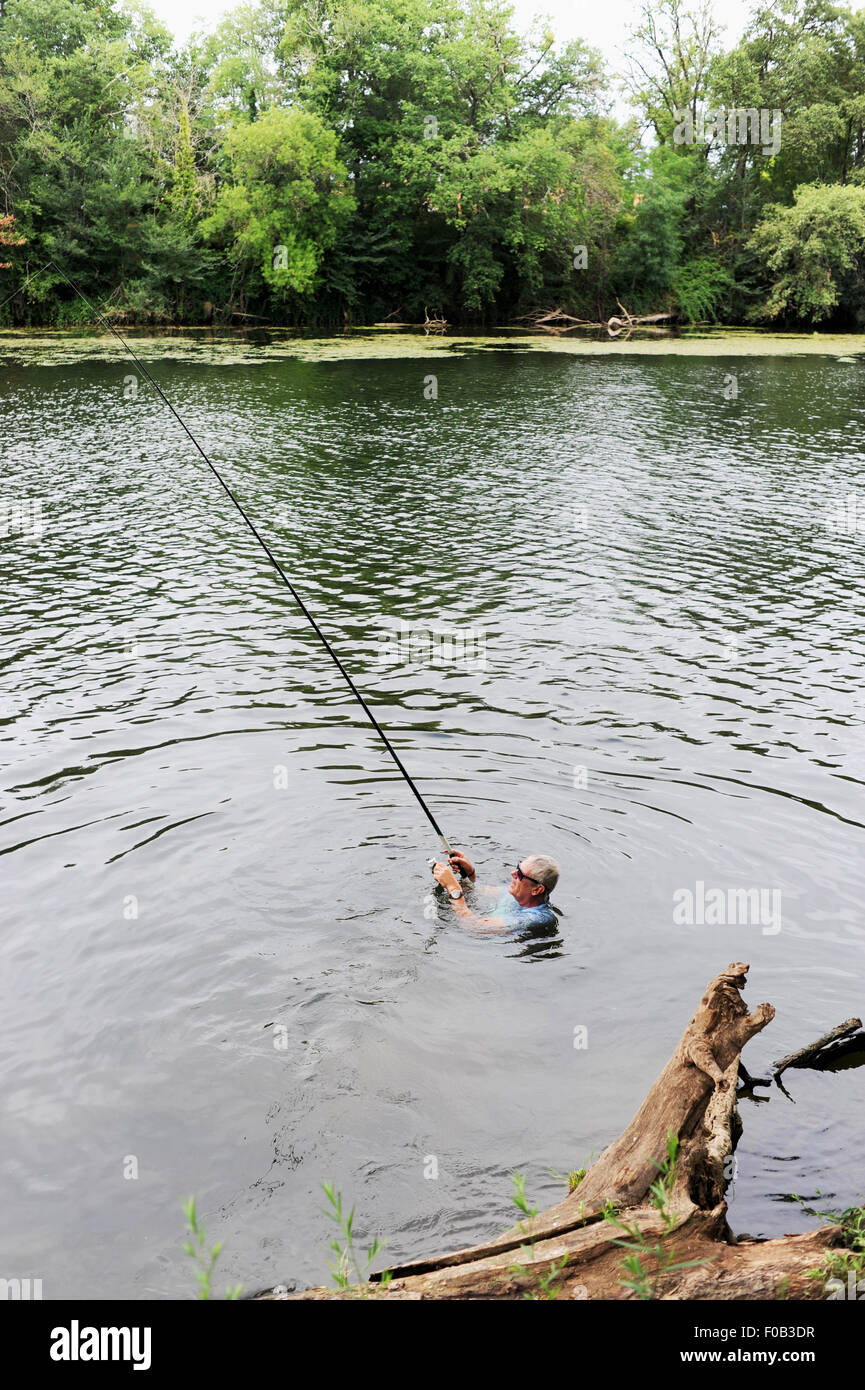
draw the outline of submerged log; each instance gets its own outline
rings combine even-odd
[[[775,1082],[783,1089],[780,1078],[788,1068],[824,1070],[841,1058],[854,1053],[865,1053],[865,1031],[859,1018],[850,1018],[811,1043],[798,1049],[773,1063],[770,1072],[758,1077],[752,1077],[741,1063],[739,1077],[749,1090],[759,1086],[769,1087]]]
[[[425,305],[425,318],[423,327],[428,330],[440,330],[442,331],[448,327],[448,322],[443,316],[439,315],[430,316],[427,308]]]
[[[349,1290],[314,1289],[298,1294],[270,1293],[262,1297],[309,1299],[364,1297],[408,1299],[519,1299],[541,1287],[539,1280],[551,1276],[556,1297],[620,1299],[647,1295],[669,1299],[817,1298],[823,1295],[819,1283],[807,1275],[842,1238],[839,1227],[768,1241],[737,1242],[728,1228],[724,1196],[731,1166],[726,1162],[742,1132],[735,1101],[740,1049],[774,1018],[775,1009],[765,1002],[750,1013],[741,997],[749,965],[735,962],[711,980],[675,1051],[628,1127],[597,1159],[573,1191],[555,1206],[493,1240],[447,1254],[391,1268],[391,1283],[380,1286],[381,1274],[371,1276],[374,1283]],[[611,1218],[628,1226],[630,1237],[640,1244],[647,1281],[640,1294],[624,1284],[622,1230]],[[671,1139],[677,1155],[660,1192],[656,1183],[667,1161]]]
[[[624,331],[629,335],[636,328],[642,328],[646,325],[655,325],[665,320],[670,320],[676,317],[672,312],[662,312],[646,315],[635,315],[626,310],[617,299],[617,303],[622,311],[622,317],[614,316],[605,321],[586,320],[567,313],[561,307],[541,313],[536,312],[520,316],[515,322],[526,323],[531,327],[549,333],[558,335],[572,331],[579,327],[588,327],[598,329],[606,329],[610,337],[617,337]],[[654,328],[644,328],[646,332],[664,333],[670,330]]]
[[[450,325],[445,318],[438,316],[431,318],[425,307],[425,319],[421,322],[414,322],[385,320],[374,322],[371,327],[381,329],[389,329],[422,328],[429,332],[444,332]]]
[[[656,324],[664,320],[672,319],[674,315],[669,312],[657,313],[643,316],[633,315],[627,310],[617,298],[617,303],[622,312],[623,318],[612,316],[607,322],[607,330],[610,337],[618,337],[621,332],[626,330],[629,335],[635,327],[647,324]]]
[[[842,1039],[852,1040],[852,1035],[861,1034],[863,1022],[858,1018],[850,1018],[813,1042],[787,1055],[773,1064],[772,1071],[776,1079],[789,1067],[804,1067],[815,1064],[825,1052],[833,1052],[831,1045]],[[858,1039],[860,1046],[865,1039]]]

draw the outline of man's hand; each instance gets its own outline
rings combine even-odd
[[[453,851],[450,855],[450,861],[451,865],[454,869],[463,873],[467,878],[473,882],[476,876],[475,868],[465,855],[459,851]]]
[[[438,883],[449,891],[454,888],[459,889],[459,885],[455,874],[450,865],[442,863],[436,863],[433,869],[433,875]]]
[[[508,924],[500,917],[481,917],[472,912],[467,904],[453,869],[448,864],[436,863],[432,871],[436,881],[450,893],[454,889],[458,889],[458,896],[451,899],[451,905],[458,916],[467,920],[473,925],[473,929],[481,932],[503,934],[509,930]],[[474,878],[474,869],[464,855],[455,853],[452,857],[452,863],[457,861],[471,869],[471,877]]]

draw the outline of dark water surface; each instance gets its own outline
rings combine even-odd
[[[41,498],[45,533],[2,539],[2,660],[3,1107],[1,1274],[43,1278],[45,1298],[192,1296],[179,1197],[195,1192],[210,1239],[226,1241],[217,1283],[325,1282],[330,1234],[320,1182],[331,1178],[357,1208],[361,1233],[387,1235],[391,1259],[418,1256],[493,1235],[511,1224],[510,1174],[518,1167],[539,1207],[562,1194],[549,1170],[579,1167],[624,1128],[679,1038],[707,980],[734,959],[752,962],[748,1001],[772,1000],[778,1018],[745,1052],[752,1072],[864,1007],[862,535],[830,530],[825,512],[859,488],[865,455],[865,362],[824,357],[574,357],[503,350],[429,359],[157,363],[159,380],[241,495],[388,728],[451,838],[476,858],[483,881],[500,883],[520,856],[544,850],[562,861],[559,934],[530,942],[472,936],[429,899],[430,829],[345,688],[180,429],[144,386],[130,398],[129,363],[98,359],[25,367],[10,349],[0,369],[3,499]],[[793,1073],[767,1103],[744,1102],[732,1226],[768,1235],[812,1226],[789,1193],[843,1206],[864,1197],[865,1069]],[[782,925],[677,925],[672,895],[697,885],[781,890]],[[384,631],[401,623],[485,634],[485,662],[380,660]],[[723,398],[728,372],[738,373],[738,399]]]

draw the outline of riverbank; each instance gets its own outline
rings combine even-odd
[[[865,334],[784,333],[749,329],[697,329],[657,336],[641,334],[615,339],[593,334],[552,334],[506,330],[490,333],[398,331],[369,327],[322,335],[276,328],[237,330],[181,327],[170,329],[125,328],[119,331],[145,362],[166,358],[229,365],[291,359],[316,363],[356,359],[437,359],[494,351],[530,354],[549,353],[569,357],[649,357],[744,358],[786,356],[824,356],[841,360],[865,358]],[[131,360],[123,345],[105,329],[0,330],[0,359],[47,365],[81,360]]]
[[[525,1218],[502,1236],[478,1245],[372,1274],[369,1281],[337,1289],[319,1287],[297,1294],[275,1289],[261,1297],[308,1300],[373,1297],[419,1300],[685,1300],[814,1300],[837,1296],[849,1273],[857,1280],[861,1271],[860,1214],[812,1232],[763,1241],[734,1236],[727,1223],[726,1193],[736,1168],[735,1148],[743,1127],[736,1103],[742,1047],[774,1020],[774,1006],[762,1002],[750,1014],[741,996],[750,965],[735,961],[710,981],[675,1051],[626,1130],[586,1170],[569,1175],[567,1196],[541,1215],[522,1203]],[[820,1065],[822,1040],[779,1062],[775,1067]],[[359,1273],[349,1232],[343,1268]],[[861,1049],[861,1021],[856,1017],[845,1026]]]

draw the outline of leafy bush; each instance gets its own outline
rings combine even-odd
[[[701,256],[688,261],[679,269],[673,281],[672,287],[682,318],[688,322],[729,320],[729,314],[725,312],[736,289],[736,282],[729,269],[710,256]]]
[[[769,319],[789,318],[818,323],[839,310],[856,318],[865,306],[865,187],[815,184],[797,188],[793,207],[770,206],[748,242],[772,282],[769,294],[760,312]]]

